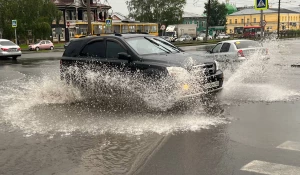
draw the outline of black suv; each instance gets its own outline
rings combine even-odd
[[[75,40],[71,42],[64,52],[61,61],[61,78],[69,80],[71,79],[76,80],[75,75],[69,75],[71,72],[66,73],[70,67],[76,67],[82,69],[81,73],[88,67],[95,71],[105,68],[121,70],[119,71],[134,74],[137,73],[143,75],[142,77],[148,77],[147,80],[160,80],[169,77],[175,81],[171,89],[181,92],[179,98],[191,97],[198,96],[204,93],[216,91],[222,88],[223,82],[223,72],[218,69],[217,62],[211,60],[187,53],[162,38],[146,34],[109,34],[111,35],[101,36],[87,37]]]

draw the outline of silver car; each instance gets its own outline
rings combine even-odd
[[[242,61],[247,59],[252,55],[255,53],[259,54],[263,59],[269,59],[269,55],[268,50],[267,48],[263,47],[263,45],[257,41],[249,40],[230,40],[226,41],[223,41],[216,44],[206,55],[206,57],[211,58],[219,62],[231,62]]]
[[[17,57],[21,56],[22,52],[21,53],[21,48],[16,44],[8,40],[4,39],[0,39],[0,56],[1,58],[5,58],[10,57],[14,59],[17,59]]]

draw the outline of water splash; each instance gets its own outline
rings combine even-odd
[[[262,42],[264,47],[268,48],[270,59],[266,60],[258,51],[254,53],[245,61],[241,63],[237,64],[233,66],[235,68],[233,72],[226,70],[225,74],[228,78],[224,85],[224,90],[221,95],[223,99],[229,100],[250,101],[265,101],[269,102],[282,101],[288,101],[297,99],[300,95],[298,91],[289,87],[290,82],[289,79],[282,75],[288,75],[291,70],[289,64],[287,63],[289,50],[282,41],[275,39],[275,37],[271,37]]]
[[[0,100],[2,117],[0,123],[5,122],[14,128],[21,129],[28,136],[35,134],[56,134],[69,135],[75,132],[85,133],[97,135],[109,133],[116,134],[139,135],[150,133],[166,134],[175,132],[194,131],[203,129],[228,122],[219,114],[207,114],[202,106],[200,101],[198,106],[190,110],[173,112],[161,110],[157,111],[148,111],[149,104],[158,107],[167,104],[174,104],[169,99],[170,95],[169,90],[171,86],[165,81],[159,83],[155,82],[141,80],[138,75],[134,78],[125,75],[119,72],[110,72],[110,74],[100,74],[99,72],[87,71],[84,77],[80,77],[90,86],[84,91],[80,90],[72,85],[61,81],[58,74],[47,74],[41,77],[31,77],[21,80],[8,82],[0,87],[1,95]],[[100,83],[105,86],[95,86]]]

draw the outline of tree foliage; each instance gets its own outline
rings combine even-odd
[[[204,9],[205,7],[204,14],[205,14],[208,16],[208,24],[210,26],[224,26],[226,25],[226,21],[227,9],[225,3],[219,3],[218,0],[209,0],[211,1],[210,6],[210,8],[208,9],[208,3],[205,3]],[[209,15],[207,15],[208,12],[209,9],[209,14]]]
[[[3,37],[9,39],[14,38],[14,30],[11,25],[11,21],[15,19],[17,20],[17,33],[19,38],[24,39],[28,38],[28,30],[31,30],[34,36],[40,38],[46,38],[50,36],[51,32],[51,25],[52,21],[56,19],[58,10],[54,3],[50,0],[0,0],[0,26],[3,30]]]
[[[126,2],[129,13],[129,17],[130,17],[143,22],[153,22],[167,25],[181,23],[182,20],[183,10],[186,4],[186,0],[127,0]]]

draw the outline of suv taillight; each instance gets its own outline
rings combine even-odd
[[[238,54],[238,57],[244,57],[244,55],[243,50],[239,50],[237,54]]]

